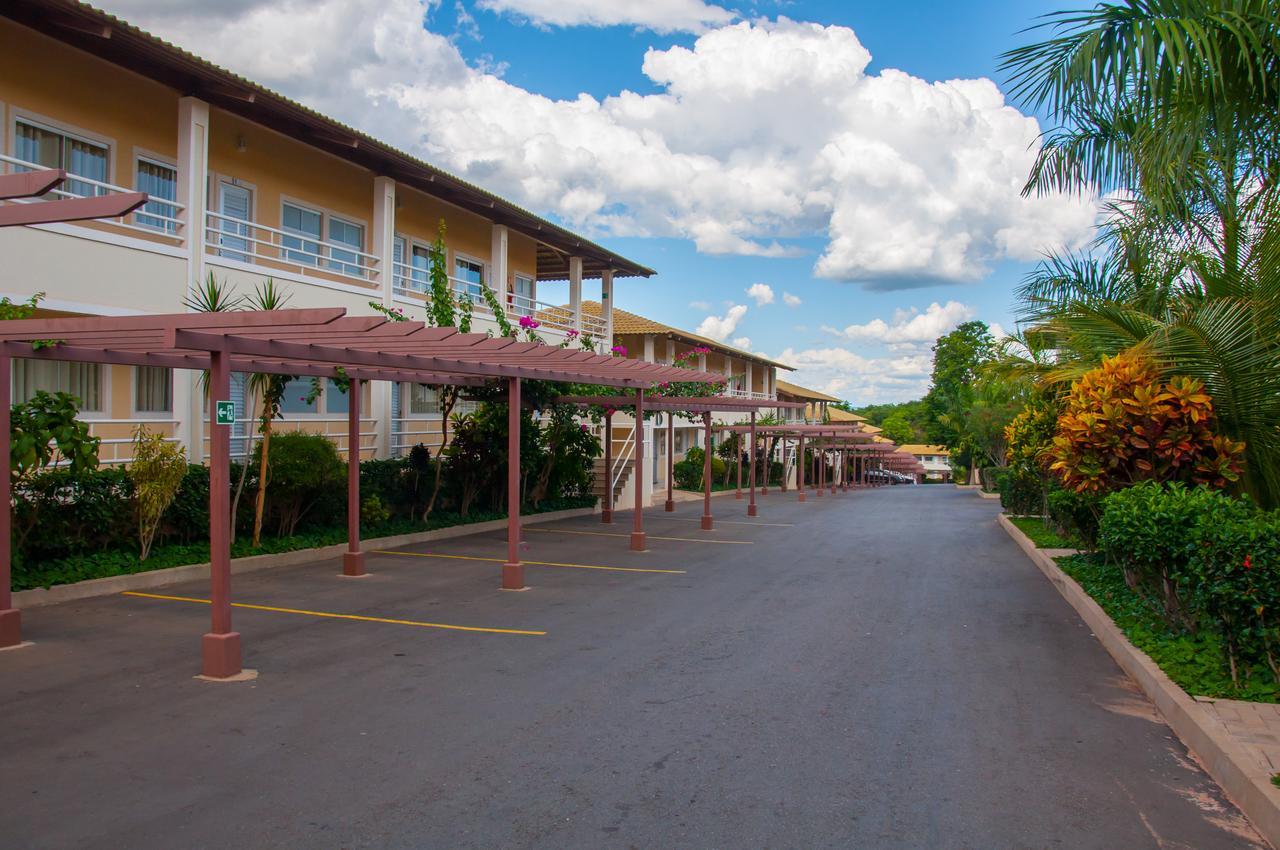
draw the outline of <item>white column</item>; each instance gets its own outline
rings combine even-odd
[[[206,222],[208,175],[209,108],[207,103],[194,97],[183,97],[179,99],[178,120],[177,201],[183,205],[184,226],[181,231],[181,244],[187,255],[185,295],[189,297],[205,277],[204,248]],[[199,372],[177,369],[174,373],[174,415],[177,420],[176,435],[192,462],[199,463],[204,458],[202,420],[204,408]]]
[[[385,306],[392,306],[395,274],[393,263],[394,255],[396,188],[394,179],[379,175],[374,179],[373,196],[373,216],[370,251],[378,258],[378,280],[382,290],[382,300]],[[408,258],[402,258],[402,262],[408,262]]]
[[[749,396],[754,390],[754,365],[752,360],[746,360],[745,385],[745,389]]]
[[[707,359],[705,354],[698,354],[697,366],[699,370],[705,371],[707,367]]]
[[[582,277],[583,263],[581,257],[569,257],[569,287],[570,309],[572,316],[573,328],[581,333],[582,327],[582,311],[581,307],[582,295]]]
[[[643,360],[647,362],[655,362],[655,353],[654,336],[651,334],[645,334],[644,341]]]
[[[668,337],[666,341],[666,359],[665,361],[667,365],[673,365],[675,358],[675,344],[672,338]]]
[[[506,225],[493,224],[492,228],[491,249],[491,279],[490,284],[497,296],[500,303],[507,309],[510,286],[509,261],[509,232]]]
[[[378,257],[379,281],[382,291],[382,303],[388,307],[393,305],[395,273],[394,265],[394,244],[396,225],[397,188],[394,179],[382,175],[374,178],[371,253]],[[375,435],[374,456],[378,458],[390,458],[391,448],[392,393],[390,384],[385,381],[370,381],[370,399],[367,416],[375,419]],[[410,260],[405,256],[402,261],[406,263]]]
[[[613,316],[614,288],[614,274],[612,270],[604,270],[601,276],[601,309],[605,328],[604,339],[600,341],[600,350],[605,354],[615,344],[613,340],[614,326]]]

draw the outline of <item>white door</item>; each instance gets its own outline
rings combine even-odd
[[[251,209],[251,193],[248,188],[220,180],[219,187],[219,214],[227,218],[219,219],[219,255],[247,262],[251,261],[250,233]]]

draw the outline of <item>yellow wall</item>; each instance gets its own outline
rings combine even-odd
[[[492,223],[486,219],[405,186],[397,185],[396,233],[424,244],[430,244],[436,237],[439,223],[442,218],[446,225],[446,245],[449,250],[449,270],[452,275],[454,253],[459,252],[488,264],[491,256],[492,240]]]
[[[177,152],[177,96],[176,92],[7,20],[0,19],[0,103],[4,107],[2,135],[4,154],[15,153],[14,118],[24,117],[110,146],[107,182],[126,187],[135,186],[137,154],[145,154],[173,165]],[[164,240],[162,236],[129,231],[130,235],[146,239]],[[106,223],[86,223],[94,228],[116,229]]]

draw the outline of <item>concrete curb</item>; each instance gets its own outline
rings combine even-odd
[[[13,607],[27,609],[76,600],[120,593],[124,591],[148,589],[208,577],[210,565],[206,562],[125,575],[93,579],[70,584],[20,591],[13,594]],[[346,551],[346,542],[329,546],[233,559],[230,566],[233,575],[268,569],[286,567],[339,557]],[[501,519],[361,541],[362,550],[384,549],[506,529],[506,519]],[[522,517],[524,524],[533,524],[595,514],[598,508],[577,508]]]
[[[964,490],[981,491],[981,486],[979,485],[953,484],[954,487],[959,490]]]
[[[1126,673],[1138,684],[1155,705],[1166,722],[1196,757],[1208,773],[1245,814],[1263,837],[1274,847],[1280,847],[1280,790],[1270,784],[1270,775],[1254,757],[1223,728],[1213,720],[1199,704],[1163,672],[1148,655],[1132,645],[1102,608],[1042,550],[1038,550],[1029,538],[1001,514],[996,519],[1078,613],[1102,644]]]
[[[1001,495],[997,492],[993,493],[979,490],[978,495],[982,498],[986,499],[999,500]]]

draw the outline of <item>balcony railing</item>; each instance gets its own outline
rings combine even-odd
[[[242,262],[292,270],[305,275],[313,274],[317,271],[367,284],[377,279],[379,260],[376,256],[341,243],[316,239],[311,236],[285,231],[208,210],[206,214],[205,245],[214,255]]]
[[[774,400],[776,397],[768,393],[752,391],[740,388],[729,387],[724,390],[724,395],[738,398],[762,400]]]
[[[120,228],[144,233],[150,236],[162,236],[177,240],[185,224],[182,205],[174,201],[152,198],[141,209],[122,217],[100,220]],[[38,198],[14,199],[9,202],[24,203],[39,203],[46,199],[69,199],[104,196],[114,194],[131,193],[137,190],[119,186],[94,179],[68,173],[67,177],[60,186]],[[53,170],[46,166],[7,155],[0,154],[0,173],[19,173],[33,171]]]
[[[505,308],[508,317],[514,323],[521,317],[535,318],[542,327],[565,333],[574,329],[572,312],[568,308],[541,301],[509,291]],[[393,265],[394,294],[400,298],[420,299],[426,302],[430,299],[429,271],[400,262]],[[482,315],[491,315],[492,311],[484,297],[481,284],[450,276],[449,284],[455,299],[470,301],[473,312]],[[606,329],[604,319],[583,313],[581,333],[601,341]]]

